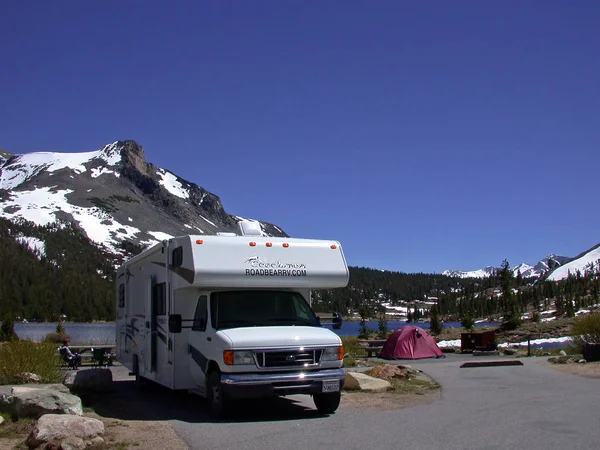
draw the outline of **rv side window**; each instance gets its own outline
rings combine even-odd
[[[173,248],[172,257],[172,263],[173,267],[180,267],[183,263],[183,249],[181,246],[174,249]]]
[[[193,324],[192,331],[205,331],[206,329],[207,321],[208,317],[207,304],[208,303],[206,295],[201,295],[198,300]]]
[[[153,299],[154,303],[155,315],[166,315],[166,283],[158,283],[154,285],[153,290]]]
[[[125,288],[124,284],[120,284],[119,287],[119,299],[118,301],[119,307],[124,307],[125,303]]]

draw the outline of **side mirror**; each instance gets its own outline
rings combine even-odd
[[[168,324],[169,332],[172,333],[180,333],[182,330],[182,316],[179,314],[171,314],[170,316],[169,314]]]

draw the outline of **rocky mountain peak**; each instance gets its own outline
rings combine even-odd
[[[120,151],[121,158],[123,165],[130,165],[143,174],[148,174],[148,166],[143,148],[140,144],[133,140],[125,140],[123,141],[118,141],[113,144],[115,148],[108,151]]]

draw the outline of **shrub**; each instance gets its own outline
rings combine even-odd
[[[465,329],[470,330],[473,328],[474,324],[474,320],[471,316],[470,314],[466,314],[463,318],[462,317],[461,324]]]
[[[381,315],[378,322],[378,332],[377,337],[381,339],[385,339],[387,337],[388,331],[388,326],[385,314],[381,314]]]
[[[69,336],[65,334],[55,333],[49,333],[45,336],[44,340],[45,342],[55,344],[60,344],[62,345],[65,340],[70,340]]]
[[[357,349],[359,345],[357,337],[347,336],[343,336],[341,337],[344,348],[345,357],[343,364],[344,367],[351,367],[356,365],[356,355],[358,351]]]
[[[572,345],[581,352],[585,343],[590,343],[596,344],[600,343],[600,313],[593,313],[577,317],[578,318],[574,319],[571,331],[572,340]]]
[[[431,308],[430,327],[430,333],[433,335],[440,335],[443,329],[443,325],[440,318],[439,311],[437,305]]]
[[[0,384],[20,384],[25,382],[22,377],[22,374],[28,372],[36,374],[41,378],[41,382],[47,383],[60,382],[62,378],[61,365],[61,361],[55,345],[50,343],[38,343],[27,340],[21,340],[4,343],[0,347]]]

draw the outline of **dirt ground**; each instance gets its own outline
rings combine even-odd
[[[204,401],[190,402],[190,395],[174,394],[164,389],[146,388],[141,392],[129,382],[117,383],[118,390],[113,394],[85,401],[84,415],[101,420],[105,426],[104,437],[106,444],[100,447],[89,448],[90,450],[131,449],[147,449],[182,450],[188,448],[184,441],[175,434],[169,420],[181,420],[193,423],[200,423],[210,421]],[[440,398],[440,389],[432,388],[435,382],[422,373],[415,377],[423,383],[416,386],[398,386],[395,390],[377,393],[343,391],[340,410],[356,409],[363,410],[387,410],[400,409],[434,402]],[[33,425],[33,421],[27,428],[19,428],[17,433],[6,433],[7,425],[0,425],[0,449],[23,450],[27,448],[24,443]],[[290,403],[279,403],[281,414],[292,414]],[[266,405],[265,410],[256,414],[273,414],[272,408]]]
[[[576,363],[557,364],[547,361],[543,363],[549,366],[556,370],[588,378],[600,379],[600,362]]]
[[[141,449],[182,450],[188,448],[187,444],[175,433],[171,425],[165,421],[144,421],[134,420],[128,421],[101,417],[93,413],[84,415],[101,420],[105,426],[105,430],[104,437],[106,444],[103,449],[117,448],[121,450],[136,448]]]

